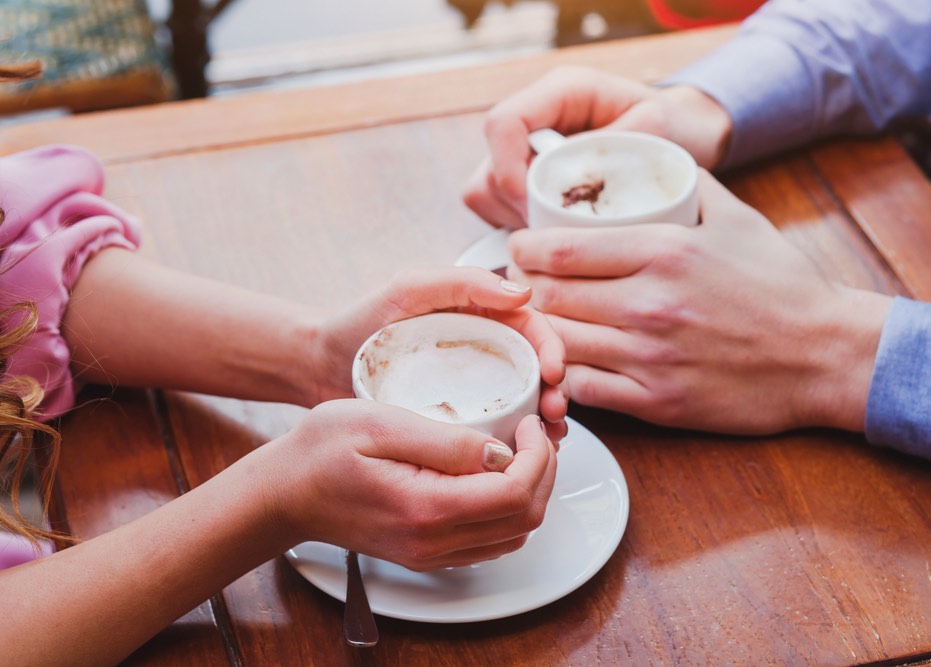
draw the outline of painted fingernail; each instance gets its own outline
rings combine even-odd
[[[509,447],[500,443],[494,442],[486,442],[484,446],[483,457],[483,466],[486,471],[493,472],[500,472],[506,469],[513,459],[513,453]]]
[[[513,293],[522,294],[526,293],[530,290],[529,286],[524,285],[508,280],[502,280],[500,283],[501,288],[505,291]]]

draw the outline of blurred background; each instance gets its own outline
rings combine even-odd
[[[461,66],[517,56],[557,47],[740,19],[761,4],[763,0],[344,0],[337,2],[291,0],[0,0],[0,62],[11,63],[39,57],[46,69],[41,80],[0,86],[0,116],[77,112],[211,95],[232,95],[259,88],[309,86]]]
[[[478,0],[347,0],[343,2],[309,2],[305,0],[234,0],[221,10],[209,27],[210,60],[205,71],[212,94],[230,93],[256,86],[299,86],[428,69],[438,69],[519,55],[566,44],[646,32],[650,29],[639,20],[640,0],[579,1],[568,3],[569,11],[553,2],[533,1],[485,2]],[[170,17],[171,0],[150,0],[153,16],[163,23]],[[617,8],[627,8],[627,17]]]

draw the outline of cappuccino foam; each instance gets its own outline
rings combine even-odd
[[[535,349],[519,332],[499,322],[479,316],[456,313],[434,313],[396,322],[377,332],[362,346],[353,366],[353,385],[356,395],[403,407],[441,421],[467,424],[493,434],[510,443],[518,422],[526,413],[536,411],[539,394],[539,363]]]
[[[508,352],[493,341],[477,339],[446,339],[433,342],[425,342],[405,350],[395,350],[385,365],[380,365],[372,379],[371,392],[375,400],[407,408],[434,419],[454,423],[473,421],[508,408],[514,396],[519,396],[527,386],[526,370],[522,374]]]
[[[680,161],[662,153],[648,156],[634,151],[620,151],[601,146],[570,146],[556,154],[549,155],[537,174],[536,184],[544,199],[553,205],[583,216],[598,217],[626,217],[639,215],[667,207],[680,197],[689,181],[690,174]],[[565,204],[567,193],[597,186],[598,192],[594,196]]]

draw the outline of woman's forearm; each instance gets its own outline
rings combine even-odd
[[[146,516],[113,531],[36,561],[0,572],[0,596],[6,609],[0,635],[4,663],[26,666],[56,664],[81,665],[116,664],[167,625],[245,573],[290,547],[265,491],[270,487],[260,459],[267,454],[262,448],[245,457],[218,476]]]
[[[71,370],[78,379],[96,383],[169,388],[249,399],[313,406],[319,399],[313,368],[318,330],[315,319],[301,305],[166,268],[125,250],[112,248],[103,251],[88,262],[71,296],[61,329],[72,350]]]

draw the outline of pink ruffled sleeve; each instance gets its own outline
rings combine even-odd
[[[10,359],[4,374],[8,376],[31,376],[46,389],[39,416],[44,419],[54,418],[73,406],[77,386],[69,368],[70,352],[61,332],[61,324],[71,290],[86,262],[103,248],[114,246],[134,250],[141,240],[141,222],[101,197],[104,182],[102,167],[95,157],[83,149],[70,146],[49,146],[0,158],[0,206],[6,214],[0,229],[0,310],[24,302],[36,303],[39,314],[38,330]]]

